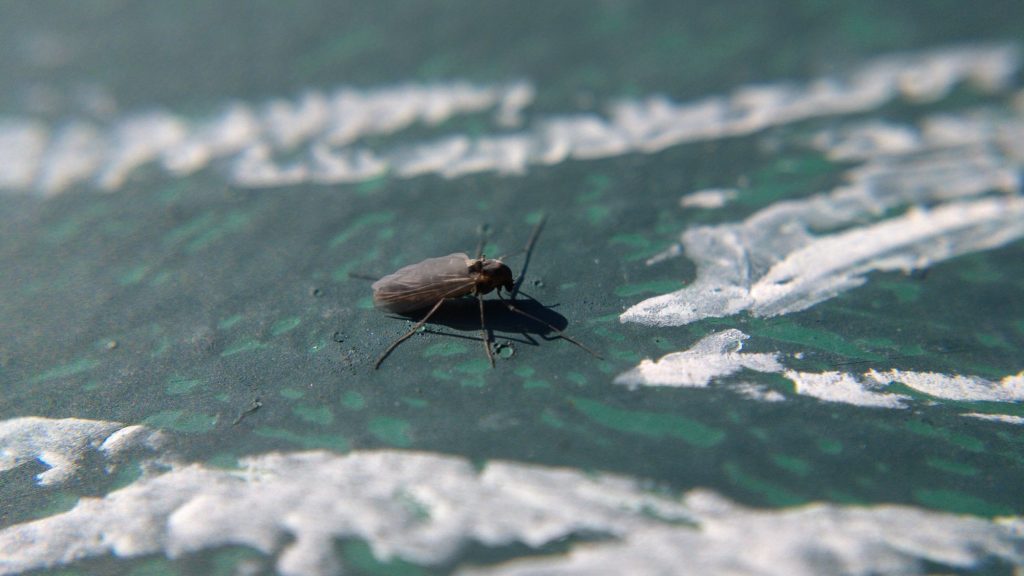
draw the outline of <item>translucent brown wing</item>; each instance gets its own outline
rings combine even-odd
[[[454,253],[447,256],[427,259],[415,264],[404,267],[393,273],[383,277],[372,285],[375,306],[397,313],[405,313],[432,306],[442,299],[459,297],[471,293],[474,287],[474,282],[469,272],[469,264],[473,261],[464,253]]]

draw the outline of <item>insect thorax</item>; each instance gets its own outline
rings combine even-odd
[[[469,270],[474,279],[475,285],[475,293],[480,294],[486,294],[500,287],[509,292],[513,290],[514,282],[511,270],[508,266],[499,260],[480,258],[470,264]]]

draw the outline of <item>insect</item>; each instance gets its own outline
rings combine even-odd
[[[494,292],[509,310],[546,326],[560,337],[572,343],[596,357],[602,357],[548,323],[514,306],[519,282],[515,281],[511,269],[500,259],[488,259],[482,255],[483,241],[482,237],[475,258],[471,258],[465,253],[453,253],[443,257],[429,258],[418,263],[406,266],[374,282],[372,286],[374,304],[378,308],[404,315],[421,310],[430,309],[411,329],[388,347],[374,365],[376,370],[392,351],[409,338],[434,315],[446,300],[474,296],[479,303],[481,338],[491,367],[495,365],[485,321],[483,295]],[[545,219],[541,218],[535,227],[525,248],[527,262]],[[502,295],[502,290],[509,293],[510,297],[507,301]]]

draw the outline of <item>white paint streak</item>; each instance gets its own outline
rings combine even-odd
[[[103,127],[83,120],[72,120],[55,131],[51,138],[44,123],[16,118],[0,120],[0,190],[36,190],[47,195],[60,192],[87,180],[108,191],[122,188],[130,175],[141,167],[154,162],[175,176],[191,174],[225,158],[233,160],[232,178],[241,186],[279,186],[307,182],[330,183],[368,180],[392,169],[402,171],[395,159],[381,160],[371,152],[348,148],[365,137],[390,135],[419,123],[434,127],[455,116],[494,110],[497,123],[506,127],[520,124],[523,109],[531,103],[535,91],[527,82],[517,82],[502,86],[476,86],[462,81],[422,85],[408,84],[368,90],[341,88],[332,92],[308,91],[293,99],[278,98],[262,104],[231,103],[209,118],[189,119],[157,109],[122,117]],[[515,163],[515,150],[501,150],[483,167],[462,168],[446,165],[439,168],[457,175],[483,169],[519,173],[522,168],[507,169],[509,162]],[[286,162],[278,159],[280,155],[295,156],[296,151],[304,152]],[[473,146],[483,149],[494,147],[485,140]],[[481,160],[460,159],[462,164],[481,164]]]
[[[0,189],[23,189],[31,187],[39,164],[39,159],[48,137],[46,128],[42,123],[26,120],[0,117]]]
[[[364,540],[382,561],[396,557],[420,564],[438,564],[453,559],[469,541],[493,547],[519,542],[536,547],[576,533],[599,533],[621,538],[644,526],[668,525],[689,519],[680,502],[642,491],[634,481],[616,476],[591,476],[583,472],[495,462],[478,472],[469,461],[456,457],[419,453],[377,451],[340,455],[324,452],[263,455],[243,460],[239,470],[210,469],[198,464],[180,466],[164,474],[143,479],[100,498],[83,498],[72,510],[37,521],[13,526],[0,532],[0,574],[61,565],[83,558],[109,554],[127,557],[163,552],[173,558],[190,552],[228,545],[245,545],[277,556],[277,571],[287,575],[335,574],[342,571],[334,541],[352,537]]]
[[[613,382],[635,389],[644,386],[703,388],[713,384],[726,386],[747,398],[764,401],[779,401],[785,398],[780,392],[744,382],[729,383],[727,379],[745,369],[763,373],[778,373],[793,383],[796,394],[821,400],[874,408],[906,408],[914,402],[913,398],[889,391],[890,384],[897,382],[937,399],[965,402],[991,402],[1014,403],[1024,400],[1024,372],[1007,376],[996,382],[976,376],[947,375],[938,373],[894,370],[880,371],[872,369],[860,375],[840,371],[810,372],[789,369],[779,362],[780,353],[741,353],[742,343],[750,337],[736,329],[727,329],[705,337],[686,350],[668,354],[655,361],[646,358],[636,367],[619,375]],[[1013,416],[992,418],[1011,423]]]
[[[934,209],[912,208],[903,216],[890,218],[879,223],[809,240],[802,246],[791,251],[780,261],[776,263],[749,288],[750,310],[757,316],[774,316],[803,310],[853,287],[863,284],[868,273],[879,271],[902,271],[906,273],[963,254],[997,247],[1024,236],[1024,197],[1012,197],[948,203]]]
[[[674,258],[683,254],[683,248],[681,244],[677,243],[673,243],[669,247],[653,256],[645,261],[646,266],[650,266]]]
[[[691,208],[714,209],[720,208],[735,199],[738,195],[738,191],[734,189],[707,189],[693,192],[685,195],[681,198],[679,203],[682,208]]]
[[[918,143],[916,150],[890,155],[890,146],[857,148],[870,159],[848,173],[849,184],[803,199],[779,202],[757,212],[742,222],[690,228],[679,239],[683,250],[697,265],[697,276],[690,285],[673,293],[646,299],[623,312],[620,320],[669,327],[746,311],[758,316],[772,316],[802,310],[864,283],[870,273],[878,271],[910,271],[971,252],[995,248],[1024,237],[1024,199],[1020,195],[1020,167],[1000,153],[1002,133],[983,129],[988,123],[976,121],[982,127],[973,131],[978,140],[964,141],[951,148],[941,131],[920,132],[905,141]],[[844,147],[847,138],[819,138],[819,142]],[[1005,119],[1003,124],[1024,126],[1024,119]],[[933,208],[916,207],[925,203],[938,204]],[[976,198],[996,191],[1003,194]],[[659,255],[651,263],[665,259]]]
[[[745,382],[740,382],[731,387],[735,392],[749,399],[766,402],[781,402],[786,400],[786,396],[775,390],[770,389],[765,386],[753,383]]]
[[[91,177],[102,169],[104,158],[108,144],[96,125],[88,122],[77,121],[63,125],[57,132],[42,157],[40,172],[36,181],[37,187],[45,194],[57,193]]]
[[[1024,402],[1024,371],[1014,375],[1007,376],[996,382],[976,376],[948,375],[939,373],[892,370],[880,372],[871,370],[864,376],[882,385],[897,382],[934,397],[953,400],[997,402]]]
[[[1024,417],[1020,416],[1000,414],[972,413],[967,413],[962,416],[969,417],[996,422],[1018,425],[1024,425]]]
[[[635,368],[616,377],[614,382],[634,388],[641,386],[706,387],[716,378],[732,375],[745,368],[761,372],[778,372],[783,369],[776,359],[777,354],[753,353],[741,353],[742,342],[750,337],[735,329],[729,329],[706,336],[686,351],[667,354],[657,361],[645,359]]]
[[[575,547],[566,555],[513,561],[499,567],[465,571],[464,574],[487,574],[505,576],[626,573],[641,575],[674,574],[756,574],[760,575],[865,574],[929,574],[925,561],[962,569],[976,568],[983,557],[998,557],[1014,565],[1021,563],[1021,520],[1012,518],[993,521],[895,506],[848,507],[825,504],[814,504],[778,511],[743,508],[708,490],[696,490],[685,495],[684,504],[696,518],[696,530],[688,527],[646,529],[619,541]]]
[[[176,116],[162,112],[152,112],[126,118],[114,126],[104,165],[98,175],[98,185],[109,192],[123,187],[129,175],[138,168],[157,159],[166,151],[176,146],[187,138],[187,128],[184,122]]]
[[[243,103],[237,102],[228,106],[219,114],[190,127],[186,136],[162,152],[162,163],[165,169],[175,175],[187,175],[202,169],[218,158],[230,156],[243,150],[258,138],[261,130],[260,120],[249,106]]]
[[[154,160],[174,175],[189,174],[221,160],[228,161],[228,176],[234,184],[247,187],[274,187],[308,182],[324,184],[365,180],[386,173],[409,177],[432,173],[449,178],[490,171],[512,176],[525,173],[529,166],[657,151],[684,143],[747,135],[772,127],[822,116],[866,112],[899,97],[916,102],[940,99],[954,86],[967,81],[983,92],[1006,91],[1019,65],[1016,47],[1007,45],[950,48],[881,58],[841,77],[822,77],[805,82],[742,86],[729,95],[712,96],[682,104],[661,96],[615,103],[606,115],[570,114],[540,118],[524,130],[512,133],[492,132],[475,137],[455,132],[411,146],[387,146],[371,151],[359,150],[360,139],[393,134],[417,124],[436,126],[457,115],[492,111],[498,128],[517,127],[536,90],[525,81],[498,86],[477,86],[460,81],[423,85],[408,84],[374,89],[341,88],[331,92],[307,91],[292,99],[278,98],[262,104],[232,103],[221,114],[205,119],[188,119],[158,110],[119,119],[90,137],[101,154],[100,161],[81,162],[66,154],[48,154],[44,160],[50,173],[66,175],[34,180],[44,147],[68,151],[68,145],[48,145],[45,125],[29,136],[42,144],[19,148],[20,155],[0,170],[0,189],[59,192],[78,181],[95,179],[100,187],[110,190],[123,187],[130,173]],[[17,119],[0,124],[0,142],[26,139],[23,127],[33,121]],[[894,149],[890,137],[873,144]],[[351,162],[353,156],[366,158],[373,162]]]
[[[88,420],[74,418],[60,419],[51,419],[36,417],[26,417],[0,421],[0,472],[10,470],[34,460],[44,463],[49,469],[37,475],[38,484],[45,486],[62,483],[74,475],[81,461],[91,451],[99,451],[106,458],[114,457],[134,447],[158,447],[160,440],[160,434],[141,426],[128,426],[115,422]]]
[[[813,373],[788,370],[783,375],[794,383],[797,394],[813,397],[823,401],[850,404],[865,407],[890,408],[905,408],[909,397],[902,395],[880,392],[885,386],[874,385],[848,373],[832,371],[820,373]]]
[[[680,499],[645,491],[637,481],[619,476],[504,462],[488,462],[480,471],[465,459],[437,454],[380,450],[339,455],[326,452],[271,453],[244,459],[236,471],[181,464],[162,474],[148,476],[100,498],[82,498],[72,510],[0,530],[0,575],[56,567],[87,558],[109,555],[128,557],[162,553],[174,558],[196,551],[231,545],[249,546],[274,558],[277,572],[287,575],[339,574],[346,569],[336,551],[338,539],[361,539],[382,562],[397,558],[419,565],[434,566],[457,561],[462,550],[472,542],[491,548],[521,543],[534,548],[580,536],[603,536],[607,539],[570,546],[568,554],[535,556],[462,572],[467,574],[748,573],[795,576],[832,572],[848,574],[885,573],[924,574],[926,561],[968,570],[992,559],[1024,565],[1024,531],[1019,518],[991,520],[890,505],[863,507],[816,504],[779,510],[760,510],[743,507],[707,490],[693,490]]]
[[[861,161],[884,155],[903,154],[912,152],[919,148],[921,144],[918,132],[905,126],[890,125],[880,121],[871,121],[846,131],[841,136],[825,133],[818,136],[818,147],[826,151],[828,157],[835,161]]]

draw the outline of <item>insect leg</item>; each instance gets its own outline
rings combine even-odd
[[[491,350],[490,342],[490,338],[486,328],[484,317],[484,300],[479,296],[477,296],[480,312],[481,332],[481,336],[488,359],[492,368],[494,368],[495,364]]]
[[[378,369],[381,364],[385,359],[395,348],[414,334],[420,327],[424,325],[429,318],[435,313],[444,301],[443,297],[437,302],[425,316],[406,333],[389,346],[379,358],[376,363],[374,369]]]
[[[597,358],[603,360],[603,357],[584,345],[548,323],[535,316],[517,308],[509,300],[505,300],[497,290],[495,292],[510,311],[517,313],[547,327],[554,332],[560,337],[570,342]]]

